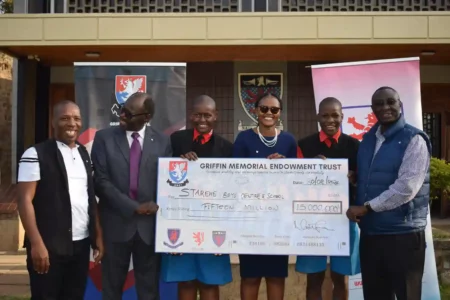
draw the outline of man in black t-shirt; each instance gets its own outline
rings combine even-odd
[[[343,118],[342,107],[340,101],[335,98],[329,97],[322,100],[319,106],[318,120],[322,130],[299,141],[298,158],[337,158],[348,159],[349,166],[350,192],[349,206],[352,201],[355,194],[353,185],[356,171],[356,158],[359,145],[359,141],[341,132],[341,126]],[[350,256],[344,257],[330,257],[331,269],[331,277],[334,285],[333,296],[332,300],[348,300],[348,290],[345,281],[345,276],[354,275],[360,273],[359,254],[359,233],[355,222],[350,222]],[[317,300],[322,299],[322,286],[327,266],[327,257],[323,256],[297,256],[296,271],[307,274],[307,300]]]

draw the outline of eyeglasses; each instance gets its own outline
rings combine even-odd
[[[123,113],[127,119],[132,119],[134,117],[143,115],[147,115],[150,113],[144,113],[132,114],[129,110],[124,107],[121,107],[120,113],[122,114]]]
[[[259,106],[259,110],[264,114],[268,112],[270,110],[271,113],[273,114],[277,114],[279,113],[281,109],[278,107]]]

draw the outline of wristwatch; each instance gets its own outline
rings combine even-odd
[[[369,202],[368,201],[364,203],[364,206],[367,208],[368,212],[373,212],[373,209],[371,207]]]

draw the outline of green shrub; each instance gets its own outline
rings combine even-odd
[[[442,195],[448,195],[450,192],[450,165],[444,160],[433,157],[431,158],[430,167],[430,200],[434,200],[438,198]]]

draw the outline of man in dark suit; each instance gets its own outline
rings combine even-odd
[[[150,95],[143,93],[135,93],[129,97],[121,110],[120,119],[120,127],[113,127],[98,131],[94,140],[91,154],[95,172],[94,177],[96,194],[99,198],[99,206],[100,220],[104,229],[105,253],[102,265],[103,300],[121,300],[123,288],[129,268],[130,257],[132,253],[138,300],[159,300],[159,274],[160,256],[155,253],[155,223],[158,207],[156,203],[157,171],[158,157],[172,157],[170,138],[146,125],[151,121],[154,111],[154,103]]]
[[[188,254],[178,255],[174,254],[164,254],[162,261],[162,279],[167,282],[178,282],[178,298],[181,300],[196,300],[198,290],[202,300],[219,300],[219,286],[224,285],[232,281],[230,259],[229,255],[195,254]],[[190,160],[196,160],[199,158],[228,158],[232,157],[233,144],[213,132],[214,125],[217,118],[217,114],[215,102],[211,97],[204,95],[198,97],[194,102],[192,113],[190,118],[193,129],[182,130],[175,132],[171,135],[171,141],[174,157],[181,157]]]
[[[55,137],[27,149],[20,160],[18,176],[18,208],[25,232],[25,245],[27,252],[27,267],[30,279],[31,300],[52,300],[57,299],[78,300],[83,299],[87,281],[90,257],[90,245],[94,250],[95,263],[99,262],[103,255],[102,233],[97,213],[97,203],[95,196],[90,157],[85,147],[76,142],[82,125],[79,107],[74,102],[65,100],[55,105],[52,123],[54,129]]]

